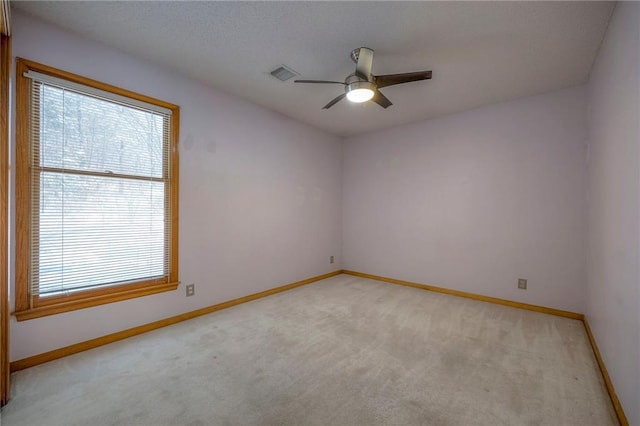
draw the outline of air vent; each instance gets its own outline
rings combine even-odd
[[[290,79],[296,75],[297,75],[297,73],[283,65],[272,71],[270,74],[276,78],[282,81],[285,81]]]

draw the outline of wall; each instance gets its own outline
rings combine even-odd
[[[584,215],[586,131],[585,88],[579,87],[548,94],[480,108],[466,112],[348,139],[344,146],[343,217],[343,266],[348,269],[475,293],[578,312],[584,310]],[[528,279],[529,290],[517,290],[518,277]]]
[[[182,285],[175,291],[33,320],[11,323],[11,359],[15,360],[213,304],[328,272],[341,268],[341,139],[327,134],[232,96],[220,92],[128,55],[75,35],[14,10],[13,19],[13,54],[178,104],[181,108],[180,157],[180,273]],[[196,296],[186,299],[183,283],[196,283]],[[329,255],[335,255],[336,263],[329,265]]]
[[[586,314],[619,398],[632,425],[640,425],[640,276],[638,266],[640,253],[640,4],[633,2],[620,2],[616,7],[604,41],[594,66],[588,87],[589,121],[588,204],[588,240]]]

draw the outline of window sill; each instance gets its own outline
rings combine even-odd
[[[136,289],[128,290],[115,293],[92,296],[80,299],[27,309],[28,310],[17,311],[13,313],[18,321],[22,321],[82,309],[125,300],[173,290],[177,289],[179,282],[173,283],[163,283]]]

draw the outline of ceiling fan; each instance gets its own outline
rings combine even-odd
[[[386,109],[393,103],[381,93],[378,89],[389,86],[423,80],[427,80],[432,78],[432,71],[422,71],[407,73],[381,75],[377,76],[372,73],[372,68],[374,51],[366,47],[360,47],[352,51],[350,55],[352,60],[356,63],[356,71],[348,76],[344,82],[319,80],[295,80],[295,83],[305,83],[338,84],[344,85],[345,92],[335,98],[322,108],[327,110],[345,97],[352,102],[361,103],[371,100]]]

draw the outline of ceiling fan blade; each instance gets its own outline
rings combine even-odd
[[[379,91],[377,90],[376,90],[372,99],[370,100],[376,103],[385,109],[392,105],[393,105],[391,101]]]
[[[324,109],[328,109],[344,98],[346,95],[346,93],[342,93],[342,94],[338,96],[331,101],[326,105],[322,108]]]
[[[359,50],[358,59],[356,67],[356,74],[357,76],[371,82],[371,77],[373,59],[374,51],[371,49],[362,46]]]
[[[343,82],[334,81],[316,80],[294,80],[295,83],[312,83],[331,84],[338,84],[345,85],[345,83]]]
[[[396,74],[382,75],[374,77],[376,85],[379,88],[400,84],[417,81],[431,79],[432,77],[432,71],[422,71],[418,72],[404,73]]]

